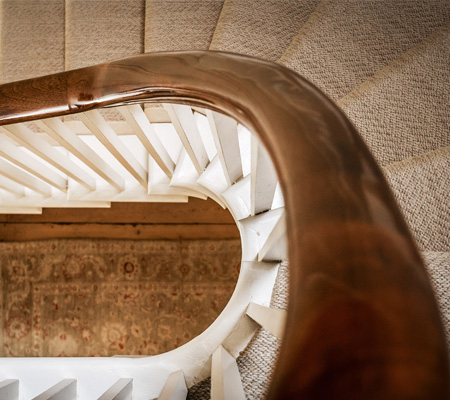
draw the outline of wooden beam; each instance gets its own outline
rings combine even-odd
[[[239,233],[236,226],[230,225],[200,224],[145,224],[97,224],[93,223],[77,224],[33,223],[0,223],[0,241],[22,241],[64,238],[109,239],[150,240],[177,240],[181,239],[192,240],[223,239],[221,240],[234,239],[239,239]]]
[[[49,208],[44,209],[42,216],[15,216],[4,214],[0,214],[0,222],[8,223],[21,223],[25,222],[30,223],[44,222],[59,223],[118,223],[141,224],[213,224],[220,225],[224,224],[235,225],[234,221],[229,211],[222,208],[214,201],[210,199],[206,200],[192,198],[186,203],[151,203],[145,202],[127,203],[123,202],[112,203],[110,208],[81,209]]]

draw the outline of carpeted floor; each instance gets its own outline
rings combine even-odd
[[[240,265],[240,244],[238,240],[204,241],[184,241],[52,240],[38,242],[0,243],[1,287],[0,305],[3,330],[0,338],[1,356],[81,356],[150,355],[168,351],[185,343],[206,329],[225,306],[234,289]]]

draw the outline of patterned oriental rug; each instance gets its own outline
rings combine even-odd
[[[1,356],[101,356],[124,355],[154,355],[176,348],[194,338],[210,325],[226,305],[234,289],[239,273],[241,252],[239,240],[158,241],[82,240],[51,240],[45,241],[10,243],[0,243],[1,289],[0,301],[2,330],[0,336]]]

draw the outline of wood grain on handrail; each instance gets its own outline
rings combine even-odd
[[[267,148],[273,160],[282,186],[286,206],[290,267],[290,300],[285,337],[269,395],[273,399],[446,399],[450,398],[448,361],[444,335],[436,303],[421,258],[380,170],[354,128],[339,109],[315,87],[292,71],[275,64],[242,56],[216,52],[179,52],[150,54],[40,78],[0,86],[0,125],[62,115],[120,103],[141,101],[182,103],[219,110],[230,115],[257,134]]]

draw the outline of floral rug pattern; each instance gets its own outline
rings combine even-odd
[[[19,243],[0,243],[1,291],[0,299],[2,332],[0,336],[0,356],[82,356],[149,355],[158,354],[179,347],[205,330],[215,319],[227,303],[235,287],[240,267],[240,244],[238,240],[200,241],[51,240]]]

